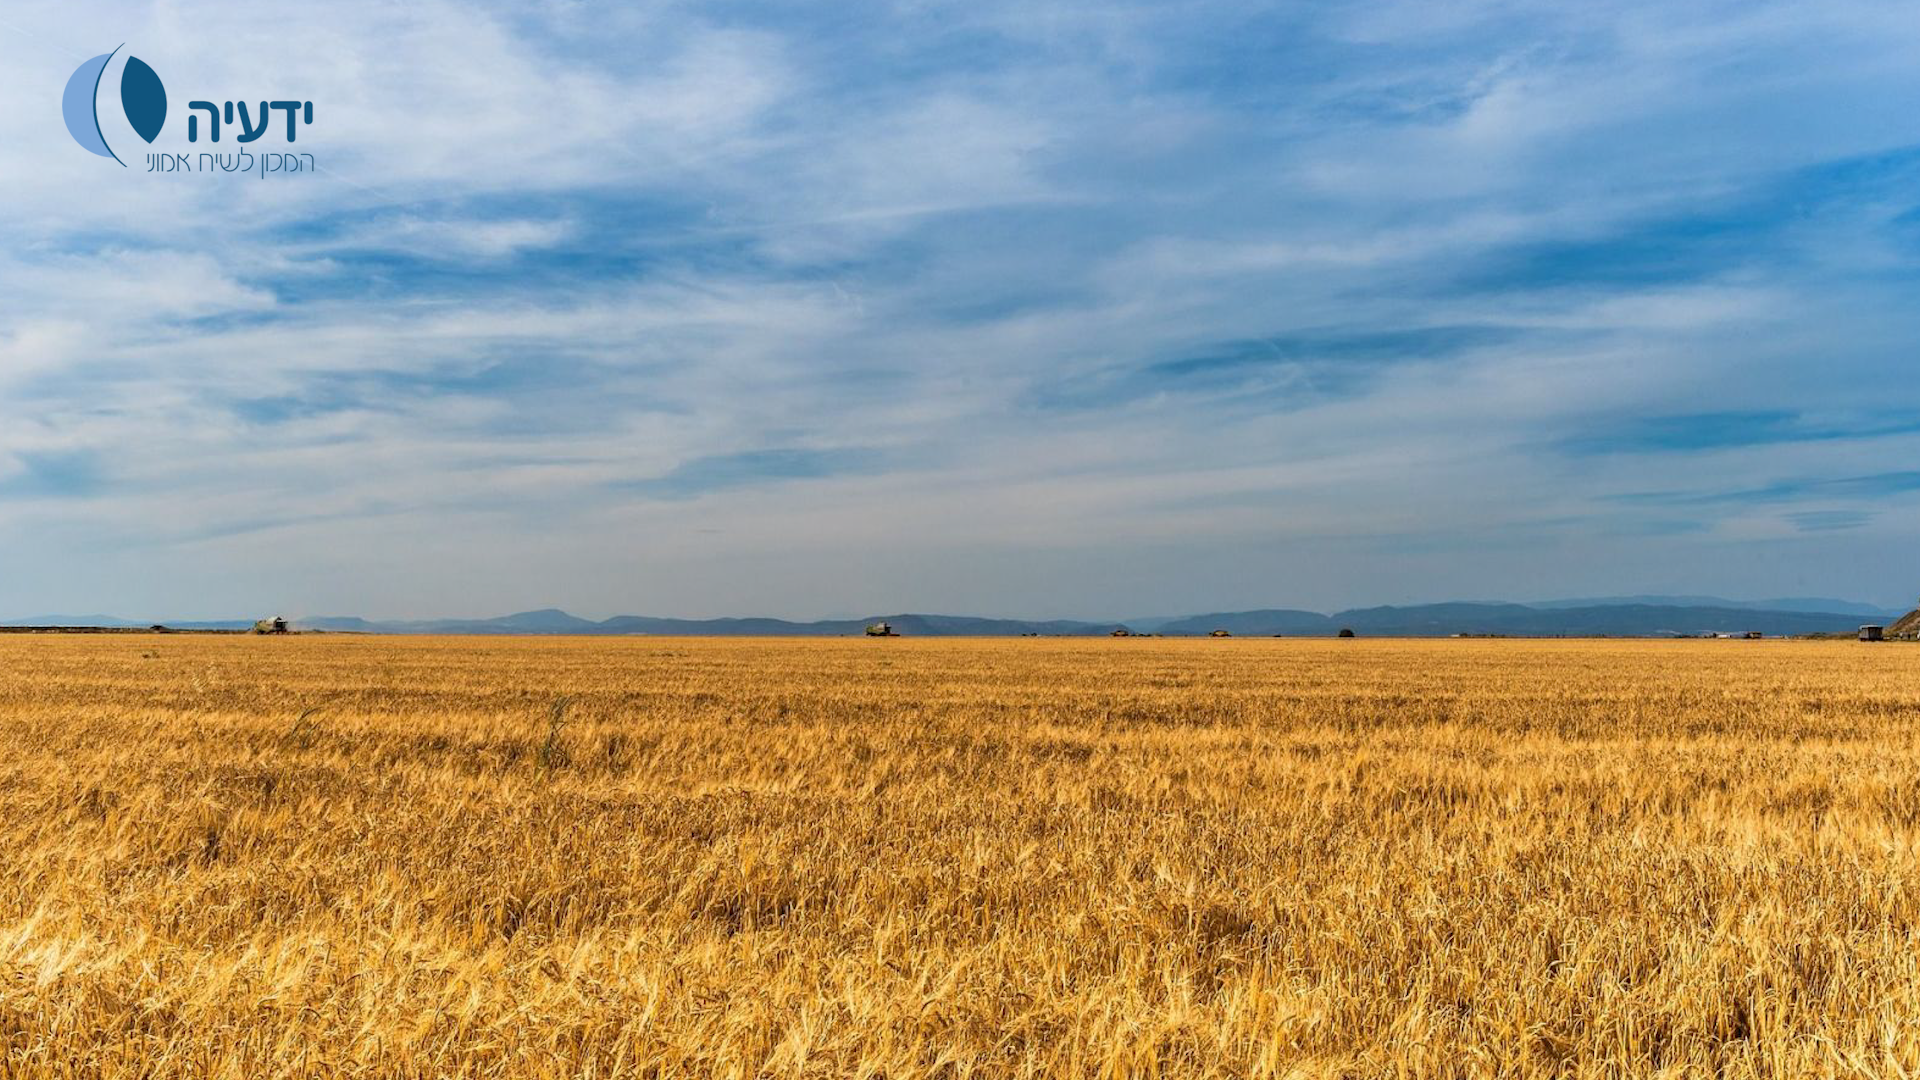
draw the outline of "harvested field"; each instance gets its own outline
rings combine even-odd
[[[508,639],[19,634],[0,640],[0,1077],[566,1077],[1913,1076],[1920,1064],[1920,648],[1840,642]]]

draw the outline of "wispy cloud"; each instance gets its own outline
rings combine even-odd
[[[838,449],[824,450],[779,448],[701,457],[682,462],[661,476],[615,483],[614,489],[663,498],[682,499],[738,488],[759,486],[786,481],[817,479],[853,473],[876,471],[884,459],[876,451],[865,449]]]
[[[1560,441],[1560,449],[1577,454],[1688,452],[1797,443],[1866,440],[1920,433],[1920,415],[1869,415],[1850,418],[1819,418],[1786,409],[1634,418],[1598,423],[1589,433]]]
[[[1865,528],[1874,517],[1870,512],[1854,510],[1820,510],[1796,512],[1785,515],[1795,528],[1802,532],[1831,532]]]
[[[89,450],[64,451],[16,452],[12,471],[0,472],[0,500],[27,498],[81,498],[99,493],[103,488],[104,470],[98,457]]]
[[[1816,498],[1874,500],[1920,492],[1920,471],[1897,471],[1866,475],[1826,478],[1781,480],[1761,486],[1726,490],[1649,492],[1617,496],[1620,501],[1646,504],[1706,506],[1720,504],[1758,505],[1786,503]]]
[[[1234,397],[1269,411],[1289,411],[1356,394],[1391,365],[1450,360],[1468,351],[1515,339],[1518,331],[1496,326],[1444,326],[1388,330],[1340,330],[1278,333],[1254,339],[1217,343],[1191,354],[1100,370],[1039,388],[1035,399],[1042,407],[1090,409],[1110,407],[1142,398],[1169,395],[1200,395],[1217,399]]]

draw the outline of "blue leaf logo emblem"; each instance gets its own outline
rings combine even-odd
[[[120,96],[125,113],[132,127],[148,144],[152,143],[164,126],[166,115],[166,93],[163,84],[151,67],[136,57],[129,55],[122,77]]]

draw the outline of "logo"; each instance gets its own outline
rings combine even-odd
[[[223,123],[238,144],[252,144],[280,128],[286,143],[295,144],[301,126],[313,124],[314,102],[301,100],[259,100],[257,110],[249,109],[249,101],[187,101],[186,143],[199,143],[203,127],[211,144],[221,144]],[[99,105],[101,85],[125,43],[111,52],[85,61],[70,77],[63,92],[62,111],[67,130],[82,148],[128,167],[107,138],[111,130],[124,143],[124,128],[109,114],[104,125]],[[318,169],[313,154],[284,152],[240,146],[227,153],[216,147],[195,154],[161,151],[146,154],[148,172],[249,172],[258,164],[261,177],[276,173],[302,173]],[[129,53],[120,68],[118,96],[127,127],[148,144],[153,144],[166,126],[168,98],[165,86],[152,66]],[[284,127],[270,123],[284,113]]]
[[[98,92],[108,64],[124,44],[110,53],[95,57],[82,64],[69,79],[63,97],[63,114],[68,131],[84,149],[127,166],[108,144],[100,123],[98,108]],[[165,123],[167,98],[163,83],[151,67],[136,57],[129,55],[121,75],[120,98],[123,111],[135,132],[149,144],[159,135]]]

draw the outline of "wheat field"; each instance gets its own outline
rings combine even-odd
[[[1920,1077],[1920,649],[1835,642],[493,639],[143,635],[0,637],[0,1075],[8,1077]]]

